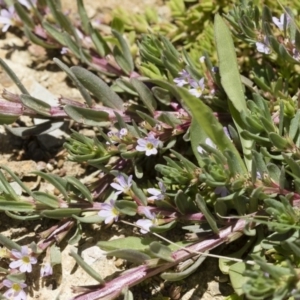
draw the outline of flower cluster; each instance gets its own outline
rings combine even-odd
[[[12,272],[12,273],[16,274],[17,272],[22,273],[30,273],[32,270],[32,265],[37,264],[37,257],[33,256],[31,252],[27,246],[22,246],[20,251],[16,250],[17,249],[12,249],[9,254],[12,261],[10,262],[9,266]],[[5,279],[2,284],[9,289],[2,294],[9,299],[20,300],[24,300],[27,298],[26,294],[24,290],[27,286],[23,281],[14,281],[11,279]]]

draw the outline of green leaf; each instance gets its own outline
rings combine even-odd
[[[57,219],[61,219],[71,217],[74,215],[79,215],[82,211],[82,209],[78,208],[62,208],[58,209],[48,210],[43,210],[41,214],[43,216],[49,218]]]
[[[81,217],[74,215],[73,218],[74,218],[80,222],[85,223],[89,223],[93,224],[102,222],[103,220],[102,216],[101,218],[98,214],[94,215],[90,215],[82,217]]]
[[[200,194],[197,194],[196,197],[196,203],[198,206],[200,210],[204,215],[207,221],[215,234],[218,234],[219,230],[215,219],[214,217],[208,208],[204,199],[205,198],[202,198]]]
[[[247,115],[247,108],[241,79],[238,68],[236,55],[232,37],[229,29],[218,13],[215,17],[214,27],[215,39],[219,61],[219,65],[222,85],[229,99],[237,110],[239,112],[245,112]]]
[[[150,252],[156,257],[164,260],[170,262],[174,262],[174,260],[171,256],[172,254],[172,250],[166,246],[161,244],[162,243],[156,242],[152,242],[149,246]]]
[[[31,172],[39,176],[50,183],[64,196],[65,200],[69,199],[68,198],[68,195],[66,189],[67,182],[65,180],[54,174],[48,174],[38,171]]]
[[[64,41],[64,45],[71,50],[74,55],[79,59],[81,58],[80,49],[80,47],[77,42],[75,42],[67,32],[63,32],[62,34]]]
[[[136,203],[131,201],[125,200],[118,200],[120,201],[116,201],[115,206],[120,212],[126,215],[132,216],[136,215],[137,211],[137,207],[138,207]]]
[[[132,187],[132,191],[133,191],[135,196],[141,201],[143,205],[147,205],[147,200],[148,202],[147,198],[142,190],[143,189],[138,188],[137,184],[134,182],[133,181]]]
[[[120,66],[125,73],[130,74],[134,69],[134,65],[132,56],[128,45],[122,35],[117,31],[113,29],[112,30],[113,35],[117,38],[118,42],[119,42],[120,48],[117,46],[114,47],[113,52],[114,57],[119,66]]]
[[[97,76],[82,67],[75,66],[70,68],[71,70],[86,89],[93,93],[98,100],[102,102],[105,106],[119,110],[124,112],[123,101],[115,92],[113,92],[105,82]]]
[[[59,42],[60,45],[66,46],[66,45],[63,33],[58,30],[53,26],[49,23],[45,21],[44,20],[42,24],[43,26],[43,27],[50,36]]]
[[[100,283],[103,284],[105,283],[103,279],[101,277],[97,271],[96,271],[87,263],[76,253],[72,250],[70,252],[70,256],[72,256],[80,267],[89,275]]]
[[[175,227],[177,223],[175,220],[174,221],[167,223],[163,225],[155,226],[151,226],[150,229],[151,232],[160,233],[166,232],[167,231]],[[162,201],[161,199],[160,201]]]
[[[128,249],[145,252],[149,249],[149,245],[153,242],[153,239],[149,238],[145,238],[135,237],[132,236],[130,237],[116,239],[109,241],[101,241],[96,244],[103,250],[106,251],[110,251],[122,249]]]
[[[32,195],[35,200],[52,208],[57,208],[59,207],[59,203],[58,199],[54,196],[43,192],[36,191],[32,193]]]
[[[86,11],[82,0],[77,0],[77,10],[79,14],[81,21],[81,25],[83,29],[86,34],[89,32],[89,19]]]
[[[200,143],[204,143],[206,138],[207,138],[207,135],[204,130],[196,120],[197,119],[193,118],[191,124],[190,129],[189,127],[190,133],[190,139],[193,153],[197,160],[200,167],[204,167],[205,165],[204,161],[203,161],[202,157],[197,149]]]
[[[9,66],[8,66],[4,60],[0,58],[0,64],[2,68],[3,68],[6,73],[12,80],[23,94],[25,94],[29,95],[29,93],[25,87],[23,85],[19,79]]]
[[[19,251],[21,250],[21,246],[20,246],[16,243],[11,240],[0,233],[0,243],[4,246],[10,250],[15,249]]]
[[[90,23],[89,26],[89,34],[97,50],[101,57],[104,57],[111,52],[111,51],[107,43],[103,37],[101,35],[99,31],[94,29]]]
[[[89,107],[91,107],[93,103],[92,99],[89,93],[88,92],[79,81],[74,74],[67,65],[63,63],[63,62],[56,58],[53,58],[53,60],[69,77],[74,83],[80,92],[85,101]]]
[[[272,142],[274,146],[280,150],[286,149],[289,145],[289,142],[284,138],[277,134],[273,132],[272,132],[270,133],[269,134],[269,138],[271,142]]]
[[[186,278],[196,271],[198,268],[203,262],[207,257],[206,255],[202,255],[188,268],[185,270],[181,272],[177,272],[168,273],[166,272],[161,274],[160,277],[165,280],[168,281],[177,281],[182,280]],[[208,251],[204,252],[207,253],[208,253]]]
[[[64,179],[71,185],[75,187],[78,191],[80,191],[82,195],[86,198],[88,202],[93,203],[93,200],[90,192],[88,188],[77,179],[75,177],[71,176],[66,176]]]
[[[153,96],[151,91],[150,90],[144,83],[139,80],[135,78],[131,78],[130,81],[133,86],[139,95],[141,100],[153,116],[155,110],[157,106],[156,101]]]
[[[14,180],[15,181],[17,182],[28,195],[32,196],[32,192],[31,191],[19,178],[15,173],[11,171],[8,167],[1,165],[0,167],[6,171]]]
[[[23,104],[27,107],[33,110],[42,116],[51,117],[51,106],[47,103],[41,100],[36,98],[29,95],[22,94],[20,97]]]
[[[229,109],[239,133],[243,130],[243,124],[240,115],[243,112],[247,117],[248,113],[244,92],[239,71],[232,37],[229,29],[218,13],[215,17],[214,30],[215,39],[219,61],[220,74],[221,78],[221,83],[229,99]],[[247,168],[250,172],[252,166],[251,159],[251,150],[253,142],[245,140],[241,136],[241,141],[243,149],[244,157]]]
[[[117,250],[110,251],[105,255],[109,256],[113,256],[124,259],[130,262],[137,264],[142,264],[147,260],[151,259],[152,258],[148,255],[136,250],[130,249],[119,249]]]
[[[1,200],[0,198],[0,211],[6,211],[25,212],[32,212],[34,209],[34,205],[33,205],[30,203],[23,201],[9,201]]]
[[[178,91],[182,98],[189,108],[194,119],[218,148],[220,151],[224,151],[227,149],[231,150],[234,155],[237,162],[240,166],[240,168],[246,175],[247,171],[238,151],[224,132],[223,127],[218,121],[214,115],[212,110],[200,100],[190,94],[187,90],[182,88],[178,88]]]
[[[171,96],[168,90],[164,89],[160,87],[154,86],[151,90],[156,99],[163,104],[168,105],[170,104],[171,100]]]
[[[76,244],[81,240],[82,236],[82,226],[79,221],[77,224],[76,230],[72,237],[69,238],[68,243],[70,245],[74,245]]]
[[[11,218],[13,219],[20,220],[24,221],[25,220],[29,221],[41,219],[41,216],[39,214],[31,215],[21,215],[17,214],[7,211],[5,211],[5,214]]]
[[[33,29],[35,25],[32,19],[28,13],[25,9],[20,3],[16,2],[14,3],[14,7],[16,11],[16,12],[25,26],[30,27],[28,28]]]
[[[31,42],[40,46],[47,49],[55,49],[59,48],[59,46],[55,44],[52,44],[48,43],[41,39],[31,32],[32,31],[25,26],[24,28],[24,32],[26,36]]]
[[[247,282],[250,279],[245,276],[244,277],[244,272],[246,269],[246,264],[242,262],[238,262],[231,266],[229,270],[229,275],[232,286],[234,290],[237,295],[241,295],[243,294],[243,290],[242,288],[243,284]]]
[[[0,172],[0,195],[3,190],[5,196],[8,196],[15,201],[19,201],[19,195],[17,195],[12,186],[9,184],[4,175],[1,170]],[[1,189],[2,188],[2,191]]]
[[[90,126],[97,126],[104,127],[110,125],[109,118],[109,116],[107,112],[96,110],[70,105],[65,105],[64,110],[68,116],[77,122],[80,123]]]

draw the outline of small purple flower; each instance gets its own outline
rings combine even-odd
[[[216,195],[220,195],[222,197],[226,197],[229,193],[228,189],[224,186],[218,186],[220,187],[216,187],[214,191],[214,192]]]
[[[104,222],[105,224],[109,224],[113,222],[113,221],[117,222],[119,217],[120,213],[115,207],[115,200],[110,200],[110,203],[102,203],[101,208],[101,209],[98,213],[99,216],[105,218]]]
[[[53,269],[50,263],[45,263],[41,269],[40,270],[40,276],[43,277],[49,276],[53,274]]]
[[[145,207],[143,207],[139,210],[148,218],[146,219],[139,219],[136,223],[139,227],[143,227],[139,229],[142,234],[144,234],[150,231],[150,227],[153,226],[155,219],[155,214],[150,212],[149,208]]]
[[[12,256],[18,259],[19,260],[12,261],[9,265],[10,268],[13,269],[19,268],[20,272],[24,273],[27,272],[31,272],[32,270],[32,264],[36,264],[37,263],[37,259],[29,254],[29,250],[27,246],[22,246],[20,251],[13,249],[11,252]]]
[[[128,132],[129,131],[125,128],[123,128],[119,131],[119,135],[121,139],[122,138],[126,136],[127,136]]]
[[[187,84],[188,84],[188,83],[190,79],[190,74],[185,70],[181,70],[183,71],[179,72],[180,77],[174,78],[174,80],[173,80],[176,84],[177,86],[181,87]]]
[[[155,155],[159,152],[158,151],[157,149],[160,144],[160,140],[155,138],[153,134],[149,133],[148,137],[144,138],[145,139],[139,138],[137,141],[138,145],[136,146],[136,150],[141,152],[145,152],[145,154],[146,156]]]
[[[269,43],[267,37],[265,37],[263,41],[264,42],[256,42],[256,48],[258,52],[266,54],[270,54],[271,53],[271,49],[269,47]]]
[[[128,176],[127,182],[123,175],[118,175],[115,180],[119,183],[115,183],[115,182],[110,184],[111,186],[112,187],[117,190],[116,195],[118,195],[122,193],[126,193],[125,194],[129,192],[132,185],[132,175]]]
[[[216,148],[216,146],[212,141],[210,138],[206,138],[205,143],[206,144],[209,146],[214,147],[212,148]],[[198,145],[197,150],[200,154],[204,154],[202,153],[206,152],[200,145],[199,147]]]
[[[70,50],[66,47],[62,47],[60,53],[63,55],[67,54],[69,51]]]
[[[189,89],[189,93],[198,98],[201,96],[205,88],[204,82],[204,78],[201,78],[198,82],[194,80],[190,80],[190,86],[194,88]]]
[[[279,19],[276,17],[272,17],[272,20],[275,25],[281,30],[285,29],[284,28],[284,22],[286,22],[286,26],[287,28],[291,20],[291,17],[290,16],[286,14],[282,14]]]
[[[23,282],[18,283],[10,281],[11,280],[5,279],[2,284],[8,288],[10,288],[2,295],[4,296],[8,299],[19,300],[26,300],[27,298],[27,296],[23,289],[27,287],[27,285]]]
[[[4,25],[2,28],[2,32],[6,32],[10,26],[14,24],[14,20],[16,17],[15,10],[13,6],[11,6],[7,8],[9,9],[1,9],[0,16],[0,23]]]
[[[150,200],[163,200],[165,197],[166,188],[162,182],[159,182],[158,184],[160,189],[161,190],[159,190],[155,188],[151,188],[147,189],[147,192],[152,195],[154,195],[148,198]]]

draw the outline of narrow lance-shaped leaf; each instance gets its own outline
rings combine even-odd
[[[208,208],[205,201],[200,195],[201,194],[197,194],[196,197],[196,202],[199,208],[204,215],[207,221],[212,229],[214,233],[218,234],[219,230],[215,219],[214,217]]]
[[[27,107],[33,110],[43,116],[50,117],[51,115],[51,106],[47,103],[39,99],[33,97],[29,95],[22,94],[20,98],[21,98],[22,103]]]
[[[113,35],[116,37],[120,45],[120,48],[116,46],[114,47],[113,52],[115,59],[118,64],[123,70],[125,72],[128,74],[132,72],[134,69],[134,65],[132,56],[129,47],[126,42],[122,35],[117,31],[116,30],[112,30]]]
[[[170,248],[158,242],[152,242],[149,247],[151,253],[157,257],[169,262],[174,262],[174,260],[171,256],[172,252]]]
[[[31,29],[35,28],[34,27],[34,24],[32,19],[31,19],[29,15],[25,9],[20,3],[16,2],[15,4],[14,2],[14,7],[18,15],[24,24]]]
[[[70,256],[72,256],[76,261],[81,268],[89,275],[100,283],[104,283],[104,281],[96,271],[80,257],[78,254],[71,250],[70,252]]]
[[[68,183],[75,187],[76,189],[80,191],[82,195],[86,198],[88,202],[92,203],[93,201],[91,194],[87,187],[79,181],[79,180],[72,176],[67,176],[69,177],[65,177]]]
[[[65,105],[64,110],[68,116],[77,122],[85,124],[91,126],[106,126],[110,124],[109,120],[108,113],[101,111],[94,110],[70,105]]]
[[[85,33],[88,33],[89,31],[89,19],[86,11],[82,0],[77,0],[77,5],[78,11],[81,21],[81,25]]]
[[[215,17],[214,28],[215,39],[219,61],[220,74],[221,78],[221,83],[229,99],[229,108],[235,124],[239,133],[243,130],[243,124],[240,115],[242,111],[246,116],[248,113],[241,78],[239,73],[236,55],[232,37],[229,29],[223,20],[221,16],[217,14]],[[253,142],[250,140],[246,140],[241,137],[241,142],[242,144],[245,162],[249,171],[251,170],[251,150]]]
[[[98,100],[102,102],[105,106],[119,110],[124,111],[123,102],[121,98],[117,94],[111,90],[107,84],[100,78],[84,68],[75,66],[71,68],[71,70],[86,89],[93,93]]]
[[[162,274],[161,273],[161,278],[168,281],[177,281],[182,280],[189,276],[196,271],[198,267],[202,264],[207,257],[206,255],[201,255],[190,267],[185,270],[181,272],[166,272]],[[204,252],[207,253],[208,251]]]
[[[130,81],[138,93],[141,99],[141,100],[145,105],[152,115],[153,115],[157,105],[156,106],[156,101],[152,93],[146,85],[142,82],[137,79],[133,78]]]
[[[245,174],[247,171],[243,161],[239,153],[233,144],[224,132],[223,127],[219,122],[214,115],[212,110],[206,105],[201,101],[195,97],[191,95],[188,91],[182,88],[177,88],[177,90],[181,96],[183,101],[188,107],[194,119],[205,132],[206,134],[221,151],[225,151],[227,149],[231,150],[234,155],[237,162],[240,166],[240,168]]]
[[[56,175],[52,174],[47,174],[43,172],[37,171],[31,172],[39,176],[50,183],[64,196],[65,200],[69,199],[68,198],[68,194],[66,190],[66,186],[67,182],[63,179]]]
[[[54,58],[53,60],[69,77],[74,83],[77,87],[81,94],[84,99],[89,107],[91,107],[93,103],[92,104],[92,99],[89,93],[83,86],[76,77],[71,71],[69,67],[57,58]]]
[[[22,93],[25,94],[29,95],[29,93],[25,87],[23,85],[19,79],[9,66],[8,66],[4,60],[0,58],[0,64],[2,68],[3,68],[6,73],[12,80],[17,86]]]

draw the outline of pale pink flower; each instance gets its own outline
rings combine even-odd
[[[110,203],[102,203],[101,208],[101,209],[98,213],[99,216],[105,218],[104,222],[105,224],[109,224],[113,222],[113,221],[117,222],[119,217],[120,212],[115,208],[115,200],[110,200]]]
[[[287,28],[291,20],[291,17],[289,15],[285,14],[281,14],[280,19],[279,19],[276,17],[272,17],[272,20],[275,25],[281,30],[285,29],[284,28],[284,22],[286,22],[286,26]]]
[[[111,186],[112,187],[117,190],[116,195],[118,195],[122,193],[126,193],[125,194],[129,192],[132,185],[132,175],[128,176],[128,177],[127,181],[123,175],[118,175],[115,180],[118,182],[116,183],[114,182],[110,184]]]
[[[11,6],[6,9],[1,9],[0,16],[0,24],[1,24],[5,25],[2,28],[2,32],[6,32],[11,25],[14,25],[14,21],[16,17],[16,15],[15,10],[13,6]]]
[[[136,222],[136,226],[137,224],[140,228],[141,226],[140,231],[143,235],[144,234],[150,231],[150,227],[154,225],[156,215],[155,214],[150,212],[149,208],[145,207],[143,207],[139,210],[148,218],[146,219],[140,219],[137,221]]]
[[[27,298],[27,296],[23,289],[27,287],[27,286],[25,283],[21,282],[19,283],[13,282],[7,279],[5,279],[2,284],[8,288],[10,288],[2,295],[8,299],[19,300],[26,300]]]
[[[49,276],[53,274],[53,269],[50,263],[45,263],[41,269],[40,270],[40,276],[43,277]]]
[[[158,184],[160,189],[152,188],[147,189],[147,192],[154,196],[152,196],[147,199],[152,200],[163,200],[165,197],[166,188],[162,182],[159,182]]]
[[[152,155],[156,155],[158,152],[157,148],[158,148],[160,144],[160,140],[155,138],[153,134],[149,134],[148,137],[144,138],[145,139],[139,138],[137,141],[138,145],[136,146],[136,150],[141,152],[145,152],[145,155],[148,156]]]
[[[193,88],[189,89],[189,93],[198,98],[201,96],[205,88],[204,79],[205,78],[201,78],[199,81],[193,80],[190,81],[190,86]]]
[[[10,268],[13,269],[19,268],[20,272],[24,273],[27,272],[31,272],[32,270],[32,264],[36,264],[37,263],[37,259],[29,254],[29,250],[27,246],[22,246],[20,251],[13,249],[11,252],[12,256],[18,260],[16,260],[12,261],[9,265]]]

